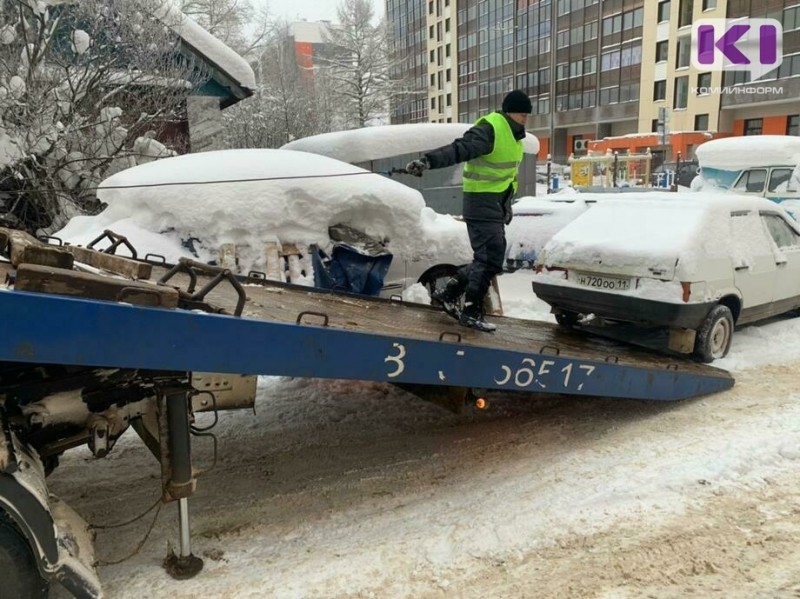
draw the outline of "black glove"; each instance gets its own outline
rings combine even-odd
[[[504,224],[509,225],[512,221],[513,217],[513,213],[512,206],[513,195],[509,194],[509,196],[503,201],[502,205],[504,216]]]
[[[421,177],[424,171],[430,168],[427,158],[423,157],[422,158],[409,162],[406,167],[406,171],[411,175]]]

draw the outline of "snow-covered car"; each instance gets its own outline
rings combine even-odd
[[[506,271],[512,271],[522,268],[534,268],[538,256],[545,245],[557,232],[597,202],[620,196],[620,193],[579,193],[570,190],[541,197],[522,197],[513,204],[512,209],[514,217],[512,221],[506,228],[507,249],[506,254]]]
[[[421,154],[447,144],[460,137],[472,127],[472,123],[409,123],[403,124],[382,125],[320,134],[294,140],[284,145],[282,149],[301,151],[331,157],[372,171],[389,174],[394,179],[419,191],[429,206],[439,213],[444,214],[460,215],[462,210],[462,176],[463,164],[427,171],[423,177],[417,177],[401,172],[409,161],[419,158]],[[523,141],[524,158],[520,171],[520,187],[533,193],[533,183],[535,159],[540,147],[537,137],[528,132]]]
[[[163,159],[124,170],[103,181],[97,195],[108,206],[96,216],[76,216],[55,236],[69,243],[86,245],[107,229],[126,237],[141,256],[150,253],[162,255],[168,263],[185,256],[208,263],[222,263],[225,252],[235,251],[235,264],[241,273],[271,273],[270,259],[289,247],[302,259],[300,269],[295,266],[291,282],[314,285],[313,266],[307,251],[314,245],[328,253],[343,231],[361,239],[369,237],[393,256],[384,280],[383,295],[398,294],[417,282],[432,284],[433,279],[448,275],[458,266],[472,259],[465,223],[427,208],[420,193],[388,178],[325,156],[286,150],[252,149],[206,152]],[[276,275],[285,281],[290,269],[281,261]]]
[[[545,246],[532,285],[536,296],[550,304],[560,325],[572,326],[591,314],[604,321],[670,328],[670,347],[708,363],[727,354],[735,325],[750,323],[800,308],[800,226],[779,205],[761,198],[697,192],[693,193],[648,193],[600,203],[568,224]]]
[[[728,189],[737,194],[751,194],[761,196],[779,202],[790,199],[800,199],[800,141],[796,136],[774,135],[732,137],[713,140],[701,144],[695,151],[700,164],[699,175],[692,183],[692,188],[698,190],[708,190],[712,188]]]

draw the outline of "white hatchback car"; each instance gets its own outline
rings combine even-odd
[[[560,325],[573,326],[590,313],[603,320],[669,328],[671,349],[692,354],[706,363],[727,355],[735,325],[753,322],[800,308],[800,225],[778,205],[762,198],[701,193],[630,194],[623,199],[606,201],[583,213],[554,236],[542,252],[533,285],[535,294],[551,305]]]

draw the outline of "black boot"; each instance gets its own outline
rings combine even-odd
[[[431,293],[431,298],[440,303],[447,314],[457,319],[460,317],[460,299],[463,292],[463,287],[460,281],[456,277],[451,277],[446,283],[443,288],[436,286]]]
[[[459,323],[464,326],[472,328],[484,332],[494,332],[496,329],[496,325],[486,322],[482,313],[481,307],[477,304],[467,302],[459,317]]]

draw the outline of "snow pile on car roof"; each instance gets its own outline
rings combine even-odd
[[[720,217],[730,215],[731,211],[769,208],[780,210],[776,205],[764,199],[702,192],[670,193],[629,194],[598,203],[571,222],[554,236],[545,248],[546,254],[544,261],[547,266],[590,265],[607,270],[625,269],[673,272],[677,265],[680,271],[679,276],[690,276],[700,268],[703,258],[724,258],[730,256],[733,249],[730,243],[731,231],[728,219]]]
[[[462,123],[417,123],[369,127],[322,134],[299,139],[285,144],[281,149],[294,150],[318,154],[353,163],[360,163],[413,153],[423,153],[447,144],[462,136],[473,125]],[[523,142],[524,153],[537,154],[540,146],[538,139],[529,132]]]
[[[723,138],[709,141],[698,146],[695,151],[696,156],[701,167],[713,168],[725,170],[740,170],[759,166],[782,165],[790,165],[794,166],[800,164],[800,138],[792,136],[766,135],[748,136]]]
[[[97,197],[109,206],[98,215],[73,218],[56,236],[72,243],[85,244],[107,229],[128,237],[140,253],[152,252],[164,255],[169,262],[190,254],[192,248],[200,260],[214,260],[221,243],[233,243],[259,249],[268,241],[327,245],[329,226],[344,223],[375,237],[389,240],[389,249],[398,257],[429,255],[445,248],[468,259],[471,254],[464,224],[426,208],[420,192],[385,177],[327,157],[285,150],[249,149],[219,151],[185,155],[151,162],[114,174],[101,184]]]

